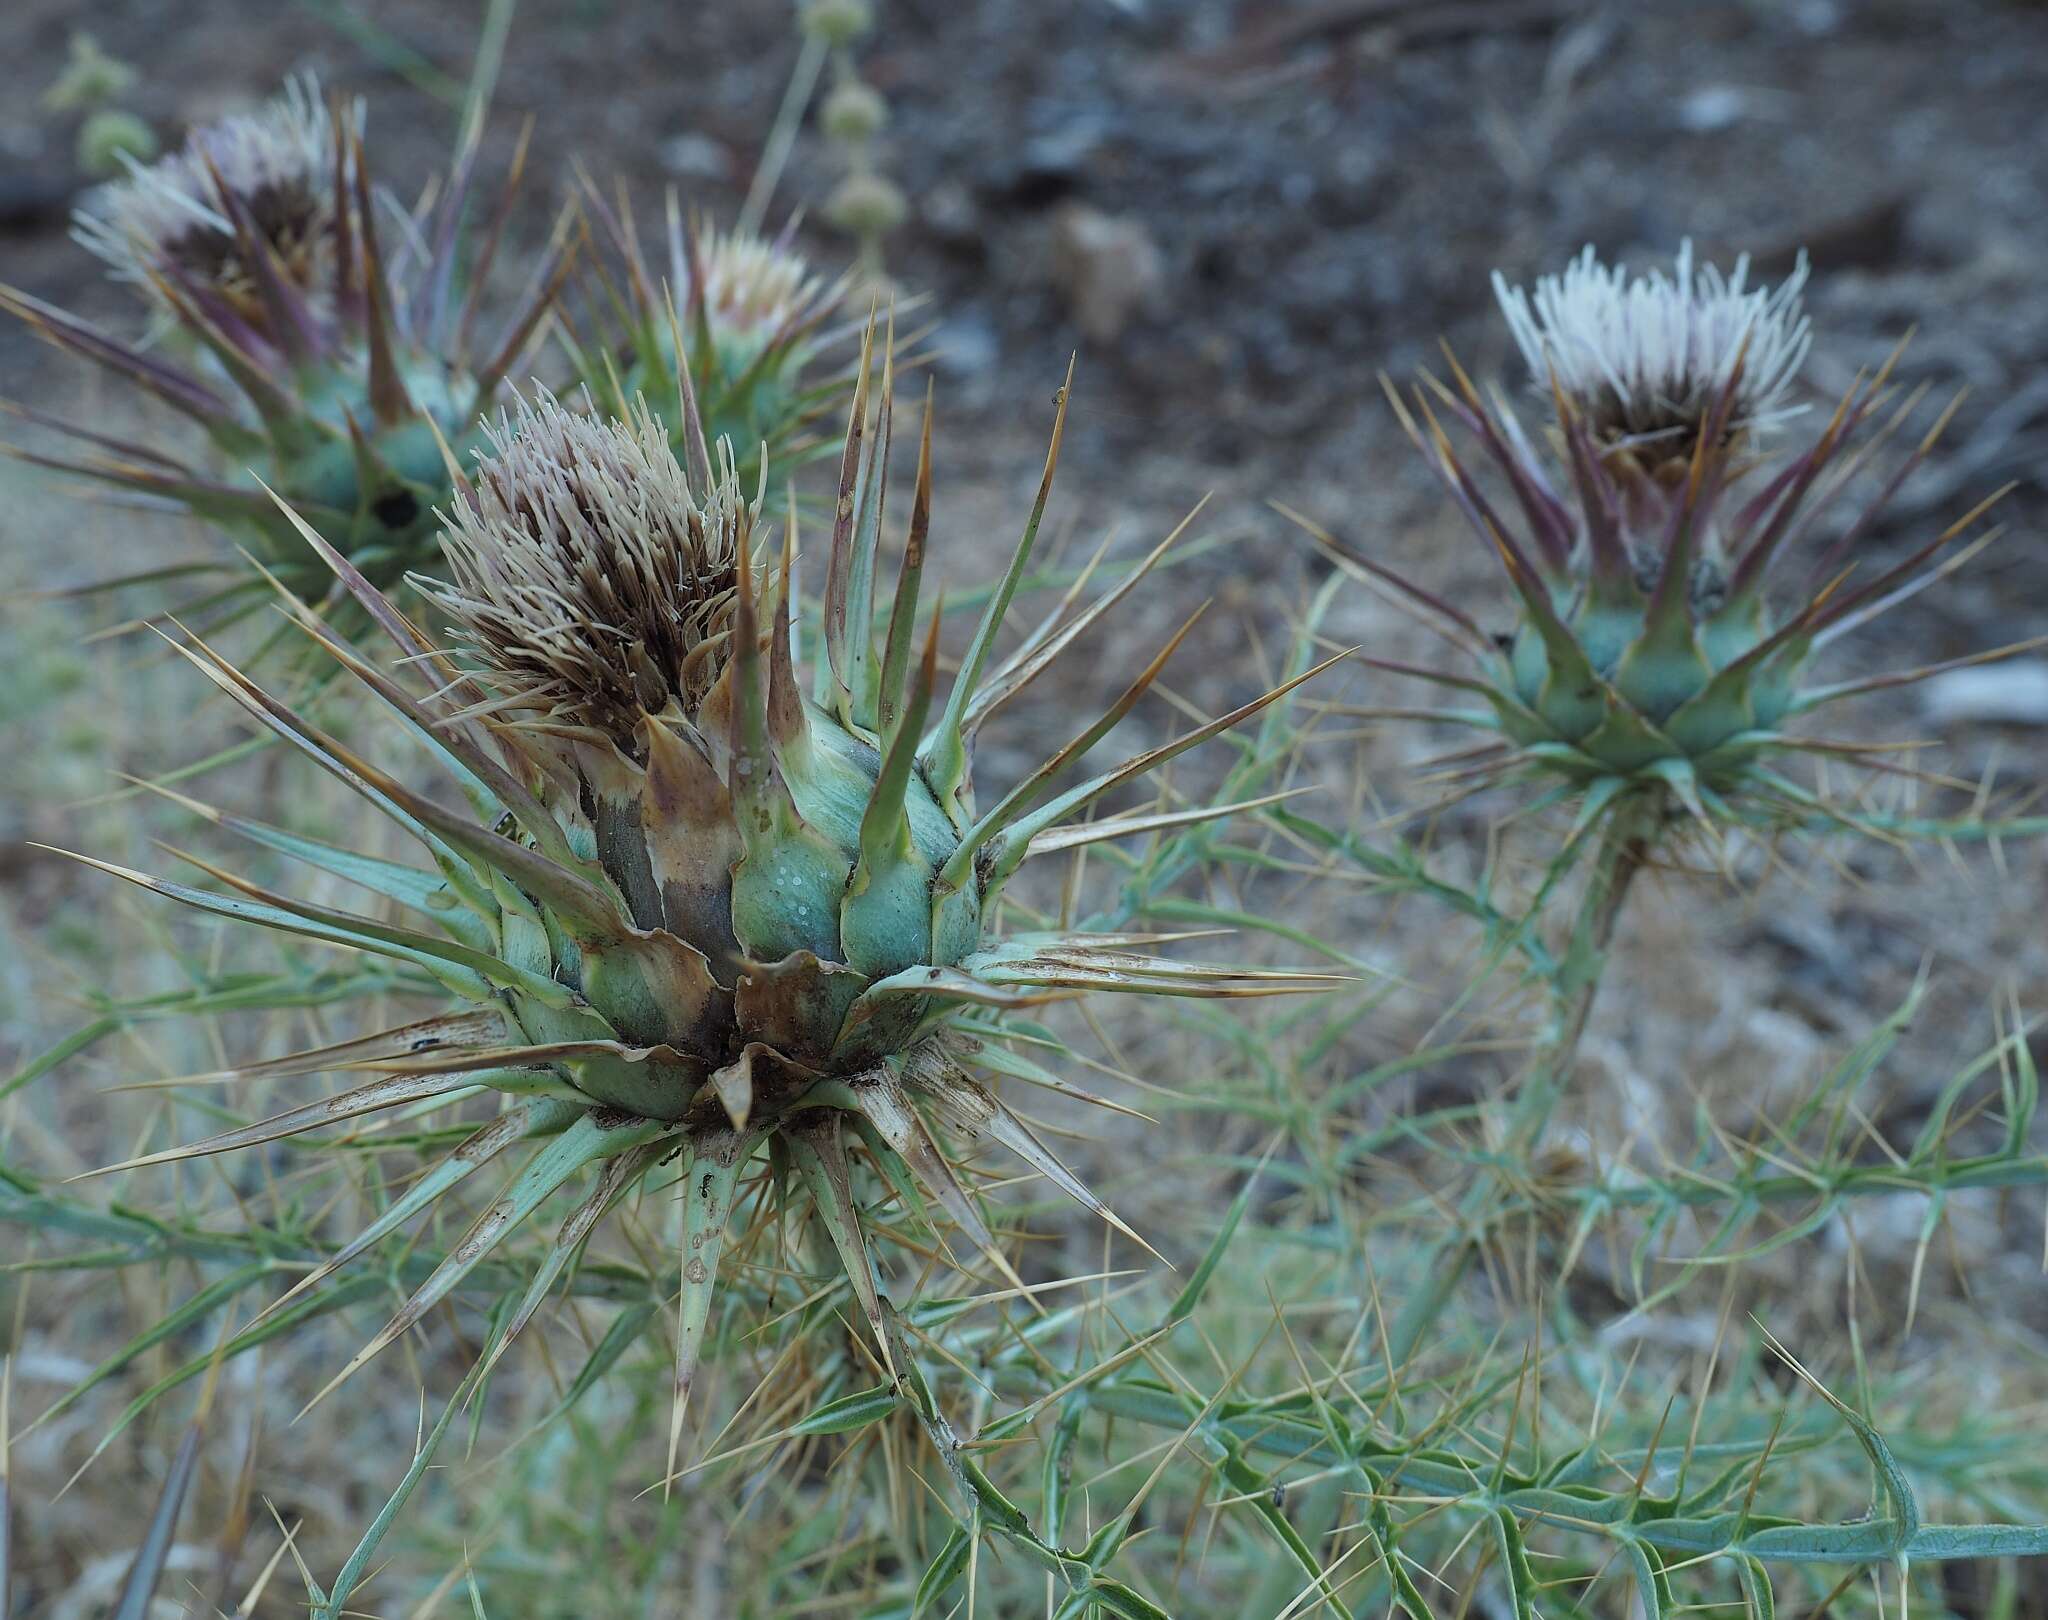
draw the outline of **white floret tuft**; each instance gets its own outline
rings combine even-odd
[[[1656,269],[1630,279],[1623,267],[1603,265],[1590,245],[1561,273],[1538,278],[1532,291],[1511,286],[1497,270],[1492,279],[1497,299],[1539,388],[1547,391],[1552,379],[1609,439],[1646,439],[1698,429],[1741,362],[1733,424],[1755,430],[1792,413],[1783,401],[1810,348],[1811,328],[1800,299],[1809,272],[1804,253],[1776,289],[1750,285],[1747,254],[1725,275],[1717,265],[1695,266],[1690,240],[1682,244],[1672,274]]]
[[[273,243],[285,251],[318,230],[332,206],[334,155],[332,125],[315,78],[309,74],[288,79],[282,92],[253,112],[234,114],[193,130],[180,149],[147,166],[130,161],[127,178],[98,187],[74,217],[73,237],[111,267],[116,277],[148,286],[167,268],[192,268],[193,261],[231,258],[234,232],[222,188],[244,202],[261,225],[301,240]]]
[[[697,262],[706,317],[715,338],[746,346],[766,343],[792,329],[817,305],[823,285],[802,256],[776,242],[752,233],[708,231],[697,244]]]

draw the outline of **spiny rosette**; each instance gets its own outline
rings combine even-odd
[[[586,185],[582,205],[611,252],[594,262],[581,308],[580,336],[561,323],[565,343],[586,389],[620,416],[641,397],[668,427],[679,455],[699,423],[706,442],[730,441],[743,487],[752,487],[765,448],[769,463],[786,468],[833,450],[832,436],[815,430],[844,414],[853,386],[857,327],[833,320],[843,309],[850,278],[825,279],[796,249],[789,229],[770,239],[744,229],[718,230],[686,218],[673,191],[667,198],[665,247],[658,262],[650,263],[623,193],[613,205],[592,185]]]
[[[281,493],[327,542],[385,587],[436,561],[437,512],[451,497],[450,457],[468,453],[479,417],[529,345],[567,270],[566,231],[539,263],[518,313],[486,347],[474,345],[485,275],[511,211],[525,152],[523,142],[477,251],[466,238],[481,126],[473,120],[437,202],[410,216],[370,183],[359,104],[325,103],[308,77],[259,110],[194,129],[182,148],[100,190],[78,214],[77,237],[141,294],[158,328],[152,346],[132,346],[25,292],[0,286],[0,305],[59,346],[81,355],[196,422],[209,440],[214,465],[199,466],[16,408],[88,447],[75,457],[16,453],[214,522],[302,592],[321,589],[329,576],[257,481]],[[260,603],[269,587],[235,562],[220,563],[233,580],[184,612]],[[398,249],[386,256],[381,237],[396,224]]]
[[[449,1107],[485,1088],[497,1110],[298,1287],[312,1287],[501,1154],[525,1153],[497,1199],[346,1372],[404,1333],[580,1171],[593,1180],[510,1313],[505,1341],[523,1326],[603,1213],[660,1163],[684,1161],[677,1422],[702,1342],[736,1186],[757,1154],[805,1187],[887,1363],[893,1334],[855,1196],[853,1144],[908,1202],[930,1196],[1005,1276],[1008,1266],[930,1122],[999,1141],[1106,1219],[1114,1220],[975,1072],[1066,1086],[1005,1034],[1004,1011],[1099,990],[1205,998],[1320,989],[1318,975],[1199,964],[1152,953],[1158,935],[995,932],[1003,886],[1029,856],[1229,815],[1231,804],[1066,822],[1095,801],[1263,709],[1316,671],[1071,786],[1060,781],[1138,703],[1181,638],[1177,635],[1094,725],[987,807],[977,805],[968,760],[976,727],[1062,654],[1145,574],[1143,566],[1090,606],[1063,606],[997,662],[993,644],[1033,553],[1059,447],[1058,423],[1031,518],[939,702],[937,610],[922,635],[915,624],[931,511],[929,409],[901,567],[879,641],[875,596],[892,412],[888,379],[871,397],[864,351],[824,580],[823,657],[810,695],[799,690],[792,647],[794,523],[771,564],[756,555],[760,513],[725,454],[718,474],[685,471],[645,407],[621,422],[571,414],[545,395],[500,418],[474,481],[459,490],[445,537],[449,577],[420,584],[451,633],[432,641],[308,527],[304,533],[434,693],[424,700],[297,605],[296,620],[448,766],[476,813],[455,814],[324,732],[196,640],[187,656],[252,718],[309,756],[421,844],[432,865],[401,865],[187,803],[225,828],[365,888],[404,914],[401,922],[309,903],[206,866],[227,893],[104,868],[200,910],[395,959],[432,975],[466,1007],[241,1072],[272,1077],[335,1070],[369,1077],[324,1098],[134,1165],[264,1143],[392,1110]]]
[[[1828,687],[1801,684],[1815,651],[1929,582],[1922,567],[1979,519],[1990,500],[1889,567],[1847,569],[1895,490],[1931,450],[1950,413],[1943,413],[1818,556],[1799,599],[1776,604],[1768,591],[1773,565],[1826,522],[1878,448],[1905,424],[1926,390],[1896,402],[1888,385],[1898,352],[1873,376],[1859,377],[1822,428],[1789,454],[1775,454],[1765,440],[1793,414],[1784,404],[1811,340],[1799,298],[1805,261],[1776,289],[1749,286],[1746,259],[1728,275],[1694,267],[1688,245],[1672,278],[1657,272],[1631,280],[1585,253],[1562,276],[1539,279],[1533,297],[1496,277],[1496,291],[1550,417],[1540,451],[1497,388],[1484,397],[1452,358],[1450,386],[1426,374],[1407,400],[1385,383],[1402,425],[1509,578],[1522,612],[1511,632],[1492,636],[1464,609],[1407,581],[1326,534],[1319,535],[1338,557],[1392,585],[1471,655],[1474,673],[1389,666],[1479,698],[1487,707],[1446,717],[1499,733],[1472,769],[1481,778],[1516,772],[1551,779],[1556,799],[1582,799],[1583,824],[1632,791],[1672,792],[1692,816],[1743,820],[1814,811],[1813,796],[1771,768],[1774,754],[1832,747],[1789,734],[1789,723],[1837,698],[1916,678],[1929,670]],[[1475,438],[1512,503],[1504,512],[1463,461],[1436,413],[1441,409]]]

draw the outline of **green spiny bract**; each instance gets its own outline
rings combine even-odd
[[[447,506],[452,487],[445,444],[465,453],[480,417],[551,304],[567,261],[562,240],[538,268],[521,311],[481,356],[471,354],[483,282],[517,187],[523,147],[474,261],[464,253],[464,228],[479,151],[473,125],[436,205],[411,219],[372,188],[360,136],[361,109],[321,103],[312,80],[297,80],[265,108],[195,129],[181,149],[101,190],[78,218],[77,237],[141,292],[170,359],[104,336],[78,318],[14,289],[0,288],[0,307],[198,423],[218,464],[205,469],[22,411],[108,454],[27,458],[112,484],[214,522],[297,588],[320,589],[328,574],[255,479],[278,491],[326,541],[382,586],[435,561],[436,509]],[[268,587],[251,575],[207,598],[206,607],[260,600]],[[379,208],[402,225],[399,250],[387,256],[380,243]]]
[[[615,277],[601,260],[594,266],[595,295],[583,301],[591,338],[564,337],[585,388],[619,416],[639,399],[668,427],[676,454],[686,456],[692,439],[731,444],[742,488],[754,488],[764,451],[769,464],[786,468],[832,450],[830,435],[811,431],[843,414],[853,386],[854,329],[836,333],[825,328],[843,308],[849,278],[825,281],[796,250],[787,229],[772,240],[743,230],[717,231],[685,220],[674,192],[667,199],[665,263],[650,266],[623,193],[615,209],[593,185],[585,185],[583,202],[619,269]],[[837,336],[840,358],[820,363]]]
[[[1796,607],[1775,608],[1765,593],[1772,564],[1811,530],[1864,460],[1906,420],[1916,393],[1858,445],[1857,439],[1885,405],[1891,364],[1855,384],[1816,438],[1771,470],[1760,440],[1789,413],[1780,406],[1810,341],[1798,300],[1805,264],[1776,291],[1745,290],[1746,260],[1726,280],[1712,267],[1695,274],[1687,248],[1672,280],[1658,273],[1630,282],[1585,254],[1564,275],[1539,281],[1534,302],[1496,277],[1498,297],[1552,410],[1548,455],[1536,451],[1497,390],[1485,400],[1453,359],[1453,388],[1428,377],[1409,406],[1387,385],[1399,420],[1507,573],[1522,609],[1512,633],[1490,638],[1471,615],[1322,535],[1338,555],[1394,585],[1451,633],[1480,666],[1474,675],[1391,666],[1482,699],[1488,710],[1452,716],[1500,733],[1503,743],[1483,753],[1482,774],[1522,770],[1553,779],[1556,798],[1582,798],[1589,818],[1635,790],[1672,791],[1693,814],[1748,815],[1770,804],[1811,807],[1808,795],[1769,769],[1774,753],[1811,746],[1787,734],[1787,723],[1833,699],[1911,676],[1827,688],[1800,683],[1815,650],[1918,588],[1920,567],[1971,524],[1984,507],[1853,588],[1821,577],[1871,529],[1891,494],[1933,446],[1945,414],[1827,551]],[[1432,408],[1431,396],[1476,437],[1511,493],[1520,528],[1498,510],[1459,458]]]
[[[823,592],[824,657],[811,696],[798,691],[791,637],[793,527],[772,570],[754,560],[758,504],[744,499],[728,454],[717,477],[700,442],[685,473],[645,408],[623,423],[573,416],[546,397],[498,423],[474,481],[459,490],[446,537],[448,581],[422,586],[453,632],[436,646],[309,528],[304,534],[437,693],[422,702],[299,607],[297,620],[449,766],[477,813],[455,815],[323,733],[198,642],[188,655],[231,699],[419,840],[433,866],[402,866],[208,810],[223,827],[369,889],[404,912],[400,923],[299,901],[206,866],[232,892],[212,893],[105,868],[199,909],[414,964],[467,1004],[465,1009],[242,1071],[273,1076],[342,1069],[371,1077],[333,1096],[136,1164],[254,1145],[394,1108],[444,1106],[487,1086],[503,1107],[301,1285],[317,1283],[502,1153],[527,1154],[495,1202],[346,1372],[402,1334],[581,1169],[596,1179],[531,1278],[504,1339],[524,1325],[597,1221],[659,1162],[684,1160],[677,1422],[698,1355],[737,1179],[758,1148],[803,1180],[887,1362],[889,1328],[850,1183],[849,1134],[909,1201],[927,1190],[998,1267],[988,1228],[925,1118],[1000,1141],[1105,1218],[1112,1218],[968,1067],[1064,1084],[1003,1044],[1001,1011],[1098,990],[1213,997],[1318,988],[1314,976],[1194,964],[1147,953],[1156,935],[992,932],[998,895],[1027,856],[1231,813],[1228,805],[1062,825],[1087,805],[1264,708],[1299,680],[1063,790],[1055,781],[1133,708],[1181,637],[1176,636],[1099,721],[989,807],[977,807],[968,765],[975,728],[1068,648],[1145,570],[1079,613],[1056,613],[997,663],[993,643],[1031,556],[1058,452],[1058,424],[1032,516],[939,705],[935,612],[921,648],[914,624],[930,514],[929,411],[902,565],[879,644],[872,633],[891,415],[888,378],[871,401],[863,354]]]

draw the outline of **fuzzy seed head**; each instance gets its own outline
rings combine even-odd
[[[457,497],[442,539],[450,582],[414,581],[452,620],[453,635],[501,706],[540,725],[597,730],[628,755],[638,752],[641,718],[671,709],[689,718],[726,664],[739,574],[753,517],[730,468],[700,500],[671,452],[662,426],[642,405],[625,421],[606,422],[572,413],[544,391],[488,427],[473,489]]]
[[[1629,447],[1646,461],[1684,462],[1722,389],[1741,365],[1732,428],[1753,430],[1789,414],[1782,402],[1810,347],[1810,324],[1800,302],[1808,271],[1803,253],[1789,276],[1775,289],[1750,285],[1747,254],[1725,275],[1717,265],[1695,266],[1690,240],[1681,245],[1672,274],[1655,269],[1631,279],[1623,267],[1602,265],[1590,245],[1560,274],[1539,277],[1532,292],[1511,285],[1496,271],[1493,289],[1540,392],[1548,393],[1552,378],[1604,443]]]
[[[288,80],[282,93],[252,113],[236,114],[193,130],[182,147],[150,166],[131,165],[127,179],[107,184],[74,219],[76,239],[110,265],[117,278],[147,285],[167,274],[222,291],[242,302],[251,295],[252,270],[242,259],[224,190],[243,206],[291,280],[304,290],[318,287],[333,235],[333,137],[315,78],[307,75]]]

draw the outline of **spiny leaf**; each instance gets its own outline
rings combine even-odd
[[[309,1410],[414,1325],[552,1194],[586,1164],[633,1151],[674,1132],[676,1126],[606,1111],[586,1112],[559,1136],[538,1150],[507,1186],[497,1201],[480,1215],[436,1270],[414,1290],[395,1316],[306,1404]]]
[[[692,1138],[679,1185],[684,1208],[675,1367],[666,1479],[675,1478],[680,1438],[714,1296],[738,1173],[759,1135],[742,1136],[737,1131],[711,1131]]]

